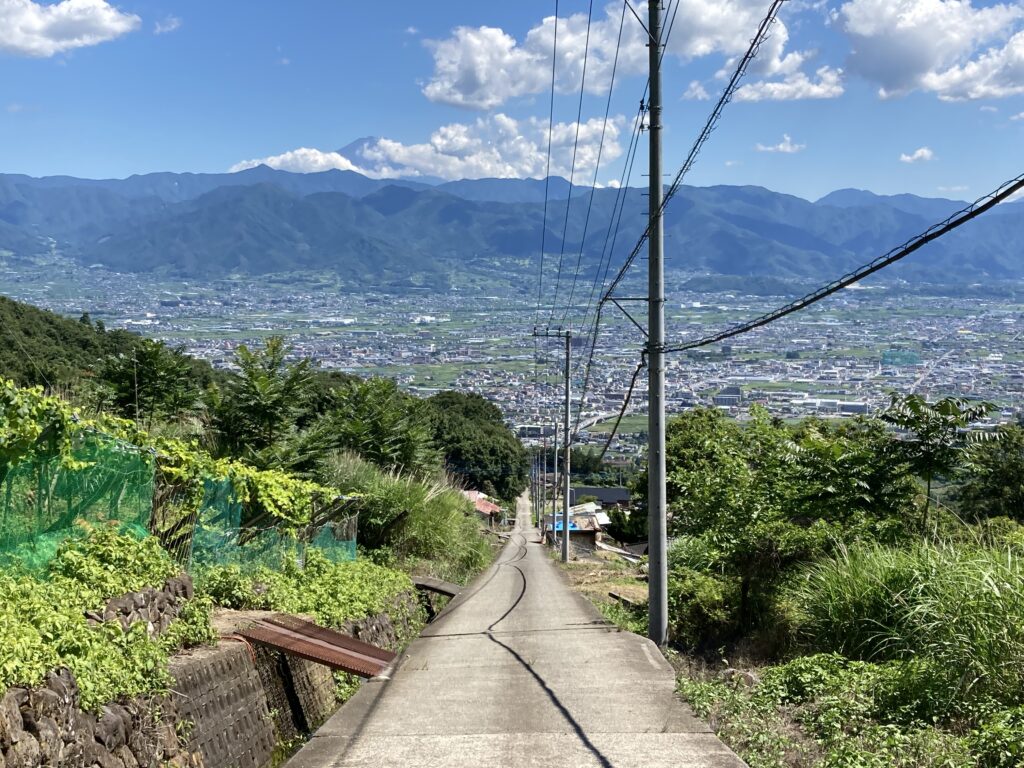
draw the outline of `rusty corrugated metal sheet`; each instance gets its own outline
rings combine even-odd
[[[377,659],[388,664],[396,658],[395,653],[328,628],[323,627],[290,614],[277,614],[265,620],[271,623],[309,636],[332,644],[355,653]]]
[[[267,620],[261,620],[239,630],[238,634],[248,639],[305,659],[367,678],[381,674],[396,656],[392,653],[326,628],[320,627],[293,616],[279,614]]]

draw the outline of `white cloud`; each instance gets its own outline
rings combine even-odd
[[[408,26],[405,30],[406,34],[415,36],[419,34],[419,29],[414,26]]]
[[[547,145],[547,121],[537,118],[515,119],[499,113],[467,123],[453,123],[440,128],[424,143],[408,144],[386,138],[376,139],[357,150],[353,157],[307,148],[298,149],[275,156],[239,162],[230,171],[237,171],[263,164],[294,172],[314,172],[336,168],[355,171],[377,178],[432,176],[450,179],[496,177],[543,177],[546,169]],[[577,183],[590,183],[596,162],[603,120],[596,118],[580,123],[575,178]],[[566,176],[570,173],[577,123],[557,123],[553,128],[551,174]],[[608,120],[602,162],[612,162],[622,154],[619,137],[626,121],[621,115]]]
[[[543,92],[550,88],[555,17],[550,15],[532,28],[521,41],[496,27],[457,27],[447,39],[426,42],[434,56],[434,71],[422,91],[431,101],[478,109],[493,109],[513,99]],[[679,25],[674,26],[668,45],[668,54],[685,61],[716,54],[727,57],[726,67],[749,46],[750,36],[761,20],[765,9],[763,0],[678,0]],[[578,90],[582,81],[584,52],[588,50],[585,89],[592,94],[606,92],[617,45],[622,3],[612,2],[594,16],[587,43],[587,17],[582,12],[558,19],[557,37],[556,88],[563,93]],[[778,21],[750,70],[760,78],[794,78],[811,55],[808,51],[786,51],[790,35],[785,23]],[[641,27],[627,12],[617,66],[620,74],[643,74],[648,68],[647,38]],[[691,82],[687,97],[700,98],[701,90]],[[646,2],[635,4],[641,18],[646,14]]]
[[[922,80],[924,87],[939,94],[940,99],[951,101],[986,98],[1001,98],[1015,95],[1024,94],[1024,30],[1015,34],[1003,48],[992,48],[977,58],[942,72],[930,72]]]
[[[735,167],[741,165],[741,161],[731,160],[726,160],[724,164],[727,168]]]
[[[1011,122],[1012,121],[1019,121],[1024,120],[1024,112],[1022,112],[1017,114],[1010,117]]]
[[[970,187],[966,185],[953,185],[951,186],[938,186],[937,189],[939,192],[946,193],[959,193],[967,191]]]
[[[21,112],[25,110],[25,105],[15,102],[13,102],[6,105],[5,111],[10,114],[16,114]]]
[[[710,96],[699,80],[693,80],[684,94],[683,98],[694,100],[709,100]]]
[[[180,28],[182,24],[182,20],[174,16],[170,15],[161,20],[156,22],[154,26],[154,34],[158,35],[165,34],[175,31]]]
[[[901,153],[900,158],[900,162],[910,164],[918,162],[926,162],[931,161],[934,157],[934,151],[927,147],[920,147],[911,154]]]
[[[111,40],[138,28],[142,20],[136,15],[122,12],[103,0],[62,0],[58,3],[45,5],[31,0],[0,0],[0,51],[23,56],[48,57],[77,48],[94,45]]]
[[[989,105],[984,105],[979,108],[981,112],[992,113],[996,113],[999,111],[997,107]]]
[[[230,167],[229,172],[236,172],[264,165],[281,170],[296,172],[320,172],[335,169],[363,172],[345,157],[336,152],[325,152],[311,148],[299,148],[279,155],[242,161]]]
[[[813,81],[804,72],[799,71],[787,76],[782,81],[761,81],[741,86],[736,93],[736,101],[759,101],[774,100],[825,99],[836,98],[845,93],[841,78],[843,70],[827,66],[823,66],[816,71],[817,81]]]
[[[756,144],[755,149],[760,152],[774,152],[788,154],[793,154],[801,151],[806,148],[806,144],[798,144],[793,142],[789,134],[783,134],[783,140],[779,144],[773,145],[765,145],[760,143]]]
[[[1024,32],[1013,33],[1015,25],[1024,17],[1024,4],[1015,2],[976,8],[971,0],[850,0],[839,9],[842,26],[854,46],[847,65],[850,70],[879,85],[879,94],[884,98],[904,95],[915,90],[930,91],[943,100],[998,98],[1024,92]]]

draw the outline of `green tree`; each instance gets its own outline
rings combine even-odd
[[[667,437],[668,491],[671,515],[670,534],[700,537],[711,556],[714,569],[739,580],[738,625],[749,628],[756,614],[754,607],[778,581],[780,575],[793,563],[808,559],[823,549],[834,529],[822,520],[791,519],[786,501],[793,497],[791,468],[792,444],[788,431],[758,408],[751,423],[745,428],[713,409],[696,409],[670,422]]]
[[[808,521],[821,519],[840,524],[846,532],[845,537],[863,534],[875,539],[894,541],[905,535],[906,522],[916,493],[916,485],[906,463],[894,459],[891,449],[894,438],[878,420],[858,419],[836,426],[817,420],[808,420],[794,432],[793,480],[790,515],[792,519]]]
[[[129,351],[108,358],[101,377],[112,389],[111,403],[120,414],[150,428],[155,418],[177,417],[194,409],[199,397],[199,390],[192,376],[192,360],[185,355],[183,348],[169,348],[163,342],[143,339]]]
[[[997,517],[1007,517],[1024,524],[1024,428],[1015,425],[1002,428],[999,440],[973,444],[967,453],[962,483],[955,496],[964,517],[975,520]]]
[[[239,375],[228,383],[222,397],[214,403],[214,416],[216,428],[228,451],[234,455],[254,455],[272,449],[293,432],[298,418],[305,408],[312,384],[311,361],[304,359],[289,363],[287,359],[292,351],[281,336],[268,338],[263,348],[250,350],[245,344],[236,349],[236,360],[240,369]]]
[[[528,482],[528,456],[526,450],[505,424],[500,409],[486,398],[474,393],[443,392],[427,400],[433,411],[433,435],[435,443],[443,453],[446,468],[458,477],[468,487],[509,501],[522,493]]]
[[[382,468],[422,476],[440,468],[440,458],[434,446],[430,408],[424,401],[400,391],[395,383],[387,378],[351,381],[335,390],[333,407],[314,429],[319,441],[333,449],[347,449]]]
[[[965,447],[973,440],[978,439],[978,433],[968,432],[968,428],[994,410],[995,406],[987,402],[972,402],[962,398],[948,397],[931,404],[920,395],[893,393],[889,407],[881,415],[882,420],[907,433],[907,437],[896,443],[895,455],[907,463],[915,474],[924,480],[926,493],[921,522],[922,533],[927,533],[933,481],[937,476],[949,475],[961,465],[965,457]]]
[[[755,623],[760,607],[794,564],[812,560],[829,550],[838,539],[857,537],[894,539],[899,536],[916,488],[904,464],[892,461],[886,449],[893,440],[880,423],[864,421],[833,427],[814,421],[792,430],[760,408],[753,408],[751,420],[742,424],[713,409],[694,409],[669,422],[666,457],[671,535],[683,537],[702,553],[701,562],[687,564],[737,581],[739,589],[726,591],[737,598],[737,626],[746,629]],[[646,477],[634,487],[641,499],[646,497]]]

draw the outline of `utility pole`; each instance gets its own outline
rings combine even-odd
[[[531,470],[531,502],[534,519],[536,519],[538,503],[538,458],[536,453],[533,458]]]
[[[570,421],[571,417],[571,388],[570,365],[572,333],[566,330],[564,337],[565,342],[564,383],[565,396],[564,409],[564,444],[563,513],[562,562],[566,564],[569,560],[570,542],[570,516],[569,512],[571,443]]]
[[[554,450],[553,453],[553,463],[552,465],[553,471],[551,509],[552,521],[552,535],[554,530],[554,522],[557,518],[558,479],[559,477],[558,466],[558,457],[559,453],[558,442],[558,425],[556,421],[554,424],[555,429],[553,443]]]
[[[570,331],[559,328],[539,331],[535,328],[533,333],[534,337],[559,338],[564,339],[564,403],[563,426],[564,437],[563,444],[563,502],[562,519],[561,558],[564,563],[569,561],[569,497],[570,493],[571,433],[570,425],[571,415],[571,387],[570,368],[572,335]]]
[[[664,282],[662,200],[662,126],[661,122],[662,98],[660,65],[661,53],[661,0],[650,0],[648,7],[650,90],[649,105],[649,220],[648,329],[647,352],[649,388],[649,440],[648,451],[649,473],[648,502],[649,532],[648,558],[649,568],[649,638],[661,647],[667,642],[667,550],[665,428],[664,315]]]
[[[547,459],[548,441],[545,426],[541,428],[545,431],[542,437],[542,466],[540,478],[540,490],[539,511],[537,523],[542,535],[543,541],[544,525],[544,516],[546,512],[547,469]]]

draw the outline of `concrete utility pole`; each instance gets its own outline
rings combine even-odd
[[[535,328],[532,336],[538,337],[563,339],[565,352],[564,369],[563,460],[563,499],[561,551],[563,562],[568,562],[569,556],[569,510],[571,455],[571,431],[570,427],[571,413],[571,384],[570,371],[572,335],[570,331],[559,328],[539,331]]]
[[[554,425],[555,430],[553,440],[553,465],[552,463],[553,472],[551,508],[552,520],[552,535],[554,530],[554,522],[557,518],[558,479],[559,478],[558,465],[559,448],[558,447],[558,425],[556,421]]]
[[[665,427],[664,319],[664,282],[662,202],[663,198],[661,141],[662,137],[662,96],[660,67],[661,51],[661,0],[652,0],[648,3],[649,15],[649,61],[650,77],[649,120],[649,204],[649,263],[648,332],[647,355],[649,383],[649,443],[648,450],[649,472],[648,504],[649,530],[648,562],[649,566],[649,638],[661,647],[667,640],[667,553]]]
[[[542,440],[540,487],[539,514],[537,520],[537,524],[541,531],[543,541],[544,525],[544,516],[546,512],[546,495],[547,473],[547,454],[548,444],[547,435],[543,433]],[[541,428],[546,430],[546,426]]]
[[[536,519],[538,504],[538,459],[537,455],[534,455],[531,470],[531,502],[534,518]]]
[[[569,559],[570,541],[570,482],[571,438],[570,424],[571,414],[571,388],[570,365],[572,333],[566,330],[564,337],[565,343],[565,360],[564,383],[565,394],[564,413],[564,462],[563,511],[562,562],[567,563]]]

